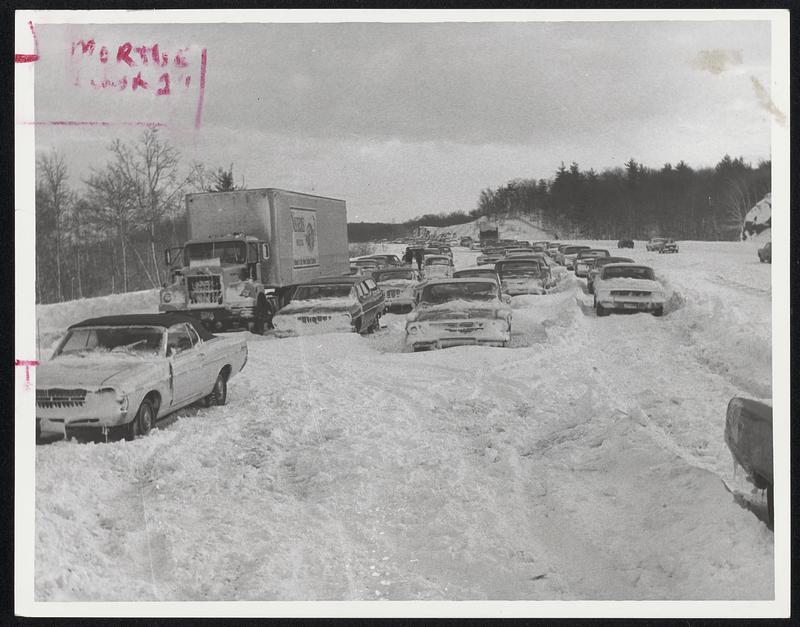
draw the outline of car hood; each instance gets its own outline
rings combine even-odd
[[[123,389],[134,389],[139,381],[154,377],[164,365],[165,359],[143,359],[138,357],[104,358],[94,360],[90,357],[64,356],[42,363],[37,369],[37,388],[67,387],[91,390],[107,386],[121,387]]]
[[[305,301],[299,301],[291,303],[279,310],[276,315],[290,315],[290,316],[302,314],[319,314],[343,312],[347,312],[353,307],[354,303],[352,300],[345,298],[332,298],[330,299],[324,299]]]
[[[653,280],[629,278],[615,278],[598,281],[596,289],[620,289],[646,291],[653,291],[662,290],[661,284]]]
[[[439,305],[421,306],[416,311],[416,321],[423,321],[457,319],[493,318],[497,310],[510,311],[508,307],[498,301],[483,303],[479,303],[468,301],[454,301]]]
[[[391,280],[381,281],[378,285],[381,289],[390,288],[405,288],[410,286],[416,282],[411,280],[405,279],[393,279]]]

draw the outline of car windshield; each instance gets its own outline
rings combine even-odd
[[[578,259],[584,259],[600,257],[608,257],[610,252],[603,250],[586,250],[578,253]]]
[[[239,241],[231,241],[227,242],[208,242],[188,244],[185,248],[185,263],[190,266],[193,260],[195,262],[206,260],[219,259],[221,264],[243,264],[246,260],[246,246],[245,242]]]
[[[655,238],[651,239],[651,242],[655,243],[659,242],[663,242],[666,240],[663,238]]]
[[[627,258],[605,257],[595,258],[594,264],[595,268],[601,267],[610,263],[631,263],[633,260]]]
[[[485,254],[489,255],[504,254],[505,250],[506,249],[498,248],[487,248]]]
[[[532,261],[513,262],[503,263],[496,268],[501,277],[541,277],[543,271],[539,263]]]
[[[292,300],[316,300],[323,299],[346,298],[351,295],[353,288],[352,284],[347,283],[343,284],[313,285],[297,286],[294,296]]]
[[[373,275],[376,282],[386,281],[391,280],[414,280],[414,275],[412,270],[397,272],[398,271],[387,272],[378,272]]]
[[[449,265],[449,259],[443,258],[430,258],[425,261],[426,266],[427,265]]]
[[[652,268],[641,266],[622,266],[618,267],[608,266],[603,269],[602,279],[623,278],[629,278],[654,280],[654,274]]]
[[[460,282],[458,283],[446,283],[429,285],[424,288],[421,297],[419,301],[430,304],[440,304],[456,300],[469,300],[488,301],[497,298],[497,286],[487,282]]]
[[[70,330],[54,356],[76,355],[85,356],[91,353],[116,353],[143,356],[159,355],[163,353],[163,345],[164,331],[163,327],[137,326],[99,326],[97,327],[81,327]]]

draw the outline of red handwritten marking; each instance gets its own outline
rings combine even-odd
[[[33,24],[30,20],[28,24],[32,34],[34,45],[34,54],[15,54],[15,63],[29,63],[37,61],[39,58],[39,54],[38,41]]]
[[[195,119],[195,129],[199,129],[201,124],[203,106],[205,87],[207,56],[207,49],[203,47],[201,55],[200,80],[198,102]]]
[[[134,61],[130,58],[130,53],[132,49],[132,43],[127,42],[120,46],[119,46],[116,59],[118,63],[124,61],[129,66],[134,66]]]
[[[15,359],[15,366],[19,367],[24,365],[25,369],[25,389],[30,389],[30,377],[29,368],[34,367],[39,365],[39,361],[35,360],[25,360]]]
[[[83,121],[63,120],[49,121],[24,121],[17,121],[16,124],[25,125],[42,125],[65,126],[101,126],[105,127],[116,126],[135,126],[158,127],[167,127],[168,123],[158,122],[134,121],[109,122],[107,121]]]

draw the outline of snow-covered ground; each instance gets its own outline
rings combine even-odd
[[[403,349],[404,316],[386,314],[382,330],[370,336],[332,334],[282,339],[248,334],[249,362],[230,383],[228,406],[188,410],[137,441],[94,444],[60,441],[36,447],[35,595],[37,600],[257,600],[772,599],[773,595],[773,535],[750,509],[764,509],[764,499],[735,470],[723,438],[726,404],[733,395],[771,398],[770,266],[758,262],[754,243],[681,242],[677,255],[647,253],[641,241],[625,254],[653,266],[671,296],[663,319],[644,314],[595,317],[584,281],[569,275],[554,294],[513,298],[512,348],[461,347],[413,354]],[[102,302],[39,307],[40,327],[52,332],[83,317],[116,311],[125,297],[107,297]],[[477,252],[455,249],[456,268],[474,265]],[[142,294],[124,305],[138,311],[150,298]],[[617,243],[589,242],[615,249]]]

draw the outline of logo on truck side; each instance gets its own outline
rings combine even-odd
[[[293,237],[293,268],[300,268],[318,266],[319,262],[316,249],[316,211],[307,209],[291,208],[291,214]]]

